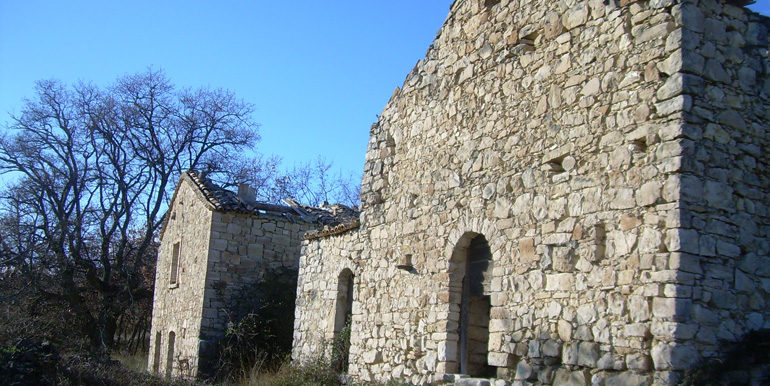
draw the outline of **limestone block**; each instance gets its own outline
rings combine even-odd
[[[496,332],[510,332],[513,328],[513,321],[510,319],[491,319],[489,323],[489,333]]]
[[[512,366],[516,359],[516,358],[513,354],[500,352],[489,352],[487,356],[487,363],[491,366],[504,367],[508,367]]]
[[[650,228],[645,228],[642,232],[638,242],[638,250],[641,252],[654,253],[661,252],[663,245],[663,235],[658,231],[654,229]]]
[[[650,330],[647,323],[634,323],[633,324],[629,324],[624,327],[624,335],[627,337],[638,337],[645,338],[650,335]]]
[[[512,206],[511,202],[504,198],[499,198],[495,201],[494,216],[498,218],[505,218],[509,217]]]
[[[550,339],[545,341],[542,345],[542,349],[541,350],[543,355],[547,357],[556,357],[560,356],[561,350],[561,344],[555,340]]]
[[[595,343],[591,342],[580,342],[579,345],[577,364],[582,366],[595,367],[599,358],[599,345]]]
[[[658,116],[663,117],[671,115],[676,113],[680,113],[689,111],[692,107],[693,103],[691,95],[680,95],[661,102],[656,103],[655,106]]]
[[[700,358],[698,351],[692,346],[679,343],[665,343],[661,342],[653,346],[651,350],[652,359],[655,370],[675,370],[686,369],[696,363]]]
[[[616,189],[610,192],[613,194],[610,204],[610,207],[614,209],[626,209],[631,208],[635,205],[634,198],[634,191],[631,189]]]
[[[572,343],[564,343],[562,350],[562,363],[574,365],[578,364],[579,342],[574,342]]]
[[[561,21],[560,15],[556,12],[549,12],[545,17],[544,35],[546,39],[552,39],[558,36],[564,32],[564,26]]]
[[[732,197],[734,189],[726,184],[717,181],[707,180],[704,185],[704,197],[711,206],[722,209],[726,209],[730,208],[733,201]]]
[[[571,371],[565,368],[560,368],[556,370],[553,382],[554,385],[567,385],[584,386],[588,384],[586,380],[586,376],[584,372],[580,371]]]
[[[572,333],[573,329],[571,324],[564,320],[559,320],[557,324],[557,329],[559,337],[562,341],[567,342],[571,341],[572,337]]]
[[[699,253],[699,235],[697,231],[692,229],[672,229],[667,232],[665,242],[668,251],[675,252],[685,252],[695,254]]]
[[[577,311],[577,320],[579,325],[586,324],[590,323],[596,320],[597,314],[594,304],[586,304],[579,307]]]
[[[563,25],[567,30],[571,30],[579,26],[583,25],[587,21],[589,14],[589,10],[586,4],[580,3],[580,4],[570,9],[563,15],[561,20]]]
[[[706,62],[703,75],[707,78],[712,80],[716,82],[729,83],[731,80],[731,78],[721,63],[715,59],[711,59]]]
[[[682,94],[684,87],[683,74],[677,72],[668,78],[664,84],[657,90],[656,97],[660,100],[666,100],[671,98]]]
[[[649,356],[644,354],[638,353],[634,353],[626,356],[626,365],[628,369],[632,370],[645,372],[651,370],[651,360]]]
[[[645,298],[641,296],[633,295],[629,297],[628,303],[629,301],[628,309],[630,313],[631,320],[638,322],[642,322],[648,320],[650,317],[650,308],[649,304]]]
[[[716,244],[716,248],[718,255],[725,256],[733,258],[740,256],[742,252],[739,246],[722,240],[718,240]]]
[[[592,329],[593,336],[595,341],[601,343],[610,344],[610,333],[611,333],[607,319],[599,319],[595,324]]]
[[[536,340],[530,340],[527,345],[528,347],[527,353],[527,357],[532,358],[538,358],[541,356],[540,351],[540,342]]]
[[[735,286],[736,290],[744,292],[751,292],[755,290],[755,285],[753,280],[751,280],[749,276],[745,274],[740,270],[736,269],[735,272]]]
[[[691,310],[691,301],[688,299],[655,297],[653,300],[653,315],[660,318],[682,320],[689,318]]]
[[[515,380],[526,380],[530,378],[533,374],[534,370],[532,366],[528,364],[525,360],[522,360],[517,363],[516,369]]]
[[[574,275],[569,273],[563,273],[561,274],[552,274],[546,275],[546,291],[568,291],[572,289],[574,285]]]
[[[592,330],[589,326],[585,325],[579,325],[576,330],[574,337],[577,340],[587,341],[591,341],[595,339],[593,335]]]
[[[593,78],[586,83],[581,90],[579,94],[586,96],[595,95],[601,91],[601,81],[597,78]]]
[[[641,188],[637,191],[636,196],[636,201],[639,206],[648,206],[656,203],[656,202],[661,196],[662,187],[662,183],[658,181],[649,181],[641,186]]]
[[[604,385],[611,386],[646,386],[652,384],[652,377],[648,374],[642,374],[630,371],[606,374],[602,379]],[[598,382],[599,384],[603,383]]]

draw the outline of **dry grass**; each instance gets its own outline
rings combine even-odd
[[[251,386],[256,385],[263,386],[317,385],[340,385],[339,377],[328,361],[320,359],[300,364],[288,361],[276,369],[267,369],[263,368],[259,365],[255,366],[248,372],[246,377],[234,384],[241,386]]]
[[[136,354],[132,354],[124,352],[117,352],[112,354],[112,358],[119,361],[122,367],[133,371],[142,373],[147,372],[148,353],[144,352],[137,352]]]

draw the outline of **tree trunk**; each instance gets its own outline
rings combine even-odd
[[[117,318],[113,314],[108,312],[108,313],[104,321],[104,325],[102,333],[104,338],[104,345],[109,349],[115,349],[115,335],[117,328]]]

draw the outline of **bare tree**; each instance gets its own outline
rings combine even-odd
[[[251,119],[252,107],[223,90],[176,90],[161,71],[148,70],[142,73],[121,78],[112,87],[103,89],[85,83],[68,88],[55,81],[42,81],[37,84],[36,99],[26,100],[21,114],[12,118],[11,133],[0,138],[0,172],[16,176],[16,182],[3,196],[3,213],[6,220],[0,240],[0,261],[23,269],[38,293],[66,304],[74,313],[94,352],[113,347],[118,320],[133,303],[151,297],[152,290],[142,276],[155,261],[154,241],[175,183],[183,171],[211,164],[221,164],[258,141],[257,126]]]
[[[360,182],[351,175],[344,177],[339,171],[336,175],[332,173],[332,163],[319,156],[315,161],[295,166],[283,173],[277,174],[273,183],[270,187],[270,192],[266,194],[271,197],[282,198],[289,197],[306,204],[316,206],[326,202],[337,202],[352,206],[358,206],[360,194],[359,190]]]
[[[313,162],[302,163],[285,170],[281,165],[281,159],[275,156],[267,157],[258,155],[248,158],[231,158],[223,160],[216,164],[209,164],[203,169],[220,185],[224,187],[233,187],[241,183],[247,183],[256,190],[256,196],[259,201],[278,204],[285,198],[291,198],[306,205],[317,206],[324,202],[339,203],[354,207],[358,206],[360,202],[360,177],[356,177],[352,174],[345,176],[340,172],[333,172],[333,163],[320,156]]]

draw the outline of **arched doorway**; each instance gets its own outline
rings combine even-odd
[[[459,310],[456,333],[457,341],[457,349],[456,368],[459,373],[475,376],[494,376],[497,369],[487,364],[489,333],[489,324],[491,304],[489,295],[492,269],[492,254],[487,240],[483,235],[469,232],[461,237],[453,252],[452,259],[454,269],[451,275],[450,291],[455,293],[451,297]]]
[[[350,336],[352,313],[354,279],[354,275],[350,269],[344,269],[338,277],[337,292],[335,307],[334,332],[333,357],[334,366],[339,371],[345,373],[348,369],[350,344]]]

